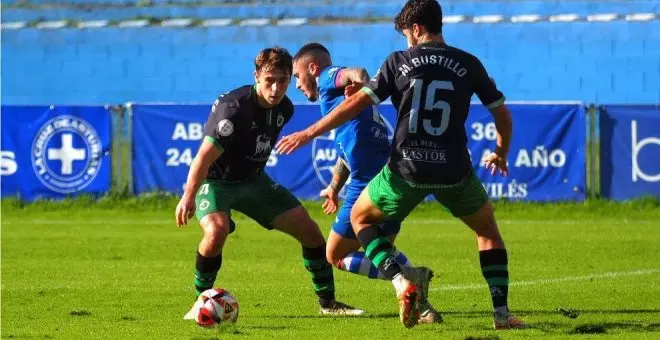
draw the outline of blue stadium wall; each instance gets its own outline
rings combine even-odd
[[[174,28],[157,27],[125,28],[112,27],[89,29],[65,28],[51,30],[31,28],[2,29],[2,103],[7,104],[87,104],[135,102],[210,102],[221,93],[234,87],[252,82],[253,58],[260,48],[278,43],[293,52],[304,43],[314,41],[326,44],[330,48],[335,64],[363,66],[373,73],[392,50],[405,48],[405,39],[394,31],[392,23],[348,24],[287,26],[245,26]],[[471,52],[481,59],[509,100],[578,100],[597,103],[660,103],[660,19],[647,21],[628,21],[620,19],[608,22],[555,22],[478,24],[474,23],[445,24],[444,32],[448,43]],[[23,10],[3,10],[3,19],[25,15]],[[292,84],[288,92],[293,101],[304,102],[303,98]]]

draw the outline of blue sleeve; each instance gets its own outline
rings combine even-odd
[[[337,84],[338,76],[344,68],[342,67],[332,66],[326,70],[320,75],[319,80],[319,90],[330,90],[340,88],[339,84]]]

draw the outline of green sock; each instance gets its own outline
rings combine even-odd
[[[394,249],[390,241],[385,237],[381,235],[380,229],[376,226],[372,226],[363,229],[358,233],[357,237],[364,248],[366,256],[370,259],[374,266],[378,268],[383,275],[389,280],[392,280],[397,274],[401,273],[401,267],[396,261],[393,255]]]
[[[507,253],[505,249],[490,249],[492,250],[480,251],[479,254],[482,273],[488,284],[491,295],[493,306],[496,311],[507,311],[508,286],[509,284],[508,261]]]
[[[334,293],[335,293],[333,270],[331,265],[327,261],[325,257],[325,245],[317,248],[307,248],[303,247],[303,260],[305,268],[311,273],[315,294],[319,297],[319,302],[322,307],[326,307],[331,301],[335,299]]]
[[[196,261],[196,266],[194,282],[196,291],[196,297],[206,290],[213,288],[217,275],[222,263],[222,253],[214,257],[206,257],[197,252]]]

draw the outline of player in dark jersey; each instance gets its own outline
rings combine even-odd
[[[373,278],[386,279],[363,252],[358,251],[361,246],[357,239],[350,222],[351,209],[368,182],[377,175],[387,161],[390,146],[385,122],[375,106],[364,110],[356,117],[337,128],[333,135],[338,158],[330,185],[321,192],[321,196],[326,198],[323,207],[326,214],[338,213],[328,237],[326,252],[327,260],[339,269]],[[302,47],[294,56],[293,75],[297,79],[296,86],[312,102],[320,100],[320,112],[324,116],[345,100],[344,92],[346,86],[352,83],[365,83],[368,79],[368,74],[364,68],[352,68],[333,65],[330,53],[324,46],[318,43],[309,43]],[[427,296],[430,281],[434,274],[428,267],[414,267],[405,254],[395,249],[392,254],[420,287],[420,323],[442,322],[441,316],[428,301]],[[389,220],[381,226],[385,236],[393,243],[402,223],[398,220]],[[338,209],[338,194],[346,182],[346,198],[343,205]]]
[[[228,235],[233,232],[235,227],[229,216],[232,209],[242,212],[268,230],[276,229],[292,236],[302,244],[303,263],[312,276],[314,290],[318,296],[322,314],[337,315],[359,315],[364,312],[335,300],[332,268],[325,259],[325,241],[318,227],[298,201],[289,191],[276,183],[264,172],[264,168],[282,128],[293,115],[294,106],[285,94],[291,79],[292,69],[292,57],[284,48],[275,47],[262,50],[255,60],[255,85],[246,85],[229,92],[215,101],[205,127],[205,137],[190,167],[184,194],[176,209],[177,224],[183,227],[195,212],[205,234],[198,248],[194,281],[197,295],[212,287],[222,263],[222,249]],[[195,319],[202,304],[198,299],[183,319]]]
[[[376,74],[361,91],[353,95],[329,114],[306,130],[283,138],[277,145],[278,152],[287,153],[354,117],[363,109],[391,97],[398,114],[398,122],[388,163],[361,194],[351,213],[351,221],[356,234],[370,259],[394,284],[399,302],[401,319],[405,327],[413,327],[417,319],[417,288],[405,276],[392,254],[392,245],[377,226],[385,220],[405,218],[418,203],[431,194],[456,217],[460,219],[476,233],[482,272],[488,284],[494,308],[494,327],[498,329],[527,327],[523,322],[509,313],[507,305],[508,284],[507,253],[495,220],[492,205],[482,185],[471,167],[464,124],[467,117],[471,97],[475,93],[493,115],[498,133],[496,150],[484,161],[493,174],[508,175],[507,159],[512,129],[510,113],[504,104],[504,97],[489,77],[481,62],[475,56],[446,44],[442,36],[442,10],[436,0],[409,0],[395,19],[396,29],[406,37],[409,49],[392,53]]]

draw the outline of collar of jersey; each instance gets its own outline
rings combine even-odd
[[[333,64],[330,64],[320,71],[319,76],[315,78],[317,86],[317,89],[319,89],[320,85],[320,75],[324,74],[327,70],[333,67],[342,68],[339,66],[337,66]]]
[[[430,41],[428,42],[422,43],[417,45],[416,47],[420,47],[430,45],[436,45],[447,46],[447,44],[443,42],[438,42]]]
[[[260,107],[258,101],[257,97],[258,97],[257,91],[257,87],[256,84],[252,84],[254,85],[251,88],[251,93],[254,104],[258,106],[256,107]]]
[[[268,109],[261,107],[258,101],[257,87],[256,84],[254,84],[251,89],[252,98],[254,103],[258,109],[263,110],[268,110]]]
[[[251,86],[251,91],[253,99],[253,101],[257,108],[258,108],[265,111],[274,109],[277,105],[274,106],[270,108],[262,108],[258,102],[258,97],[256,84],[253,84],[252,88]]]

